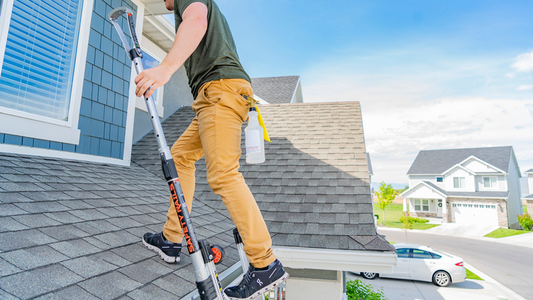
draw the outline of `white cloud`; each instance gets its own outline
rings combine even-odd
[[[516,89],[519,91],[525,90],[529,90],[533,88],[533,84],[531,85],[521,85]]]
[[[406,173],[420,150],[499,146],[513,146],[520,165],[533,165],[533,97],[526,98],[518,93],[500,76],[508,66],[508,59],[480,58],[475,60],[470,57],[448,59],[440,57],[436,62],[428,58],[427,62],[409,61],[402,63],[397,61],[381,63],[375,60],[349,55],[335,59],[330,58],[309,68],[302,76],[304,102],[336,101],[360,101],[367,149],[371,156],[375,182],[404,183],[408,181]],[[514,70],[506,76],[511,77],[520,70],[527,70],[527,59],[533,55],[526,53],[516,58]],[[522,89],[533,87],[523,85]],[[384,53],[376,53],[377,58]],[[499,77],[500,81],[494,82]]]
[[[519,55],[515,58],[515,62],[512,64],[512,68],[519,72],[526,72],[533,71],[533,49],[531,52],[527,52]]]
[[[513,145],[518,158],[533,164],[532,142],[529,137],[533,137],[533,111],[527,107],[533,105],[533,100],[529,101],[506,99],[489,99],[481,98],[448,98],[430,102],[412,107],[376,110],[363,110],[364,127],[367,146],[367,151],[371,153],[376,181],[384,180],[391,182],[407,182],[406,174],[417,153],[421,150]]]

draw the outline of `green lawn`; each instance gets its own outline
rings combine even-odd
[[[403,205],[399,204],[391,203],[386,207],[385,212],[385,220],[384,224],[380,224],[383,220],[383,211],[379,207],[375,205],[374,210],[375,214],[379,215],[378,225],[382,225],[387,227],[398,228],[403,228],[403,223],[399,221],[399,218],[403,216]],[[424,230],[439,226],[435,224],[420,223],[413,223],[413,229]]]
[[[483,280],[482,281],[484,280],[469,270],[465,268],[466,270],[467,279],[479,280]]]
[[[500,238],[512,236],[521,234],[530,233],[532,232],[530,231],[521,230],[507,229],[503,228],[499,228],[494,231],[484,236],[485,237],[496,238]]]

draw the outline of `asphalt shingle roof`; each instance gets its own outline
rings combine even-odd
[[[135,163],[130,167],[1,153],[0,158],[0,299],[113,299],[124,296],[120,299],[177,299],[196,289],[191,263],[187,254],[182,254],[182,263],[175,265],[167,264],[140,243],[140,238],[144,232],[160,231],[165,220],[168,207],[168,187],[159,174],[155,175]],[[230,222],[216,222],[227,218],[206,205],[199,199],[195,204],[193,221],[198,238],[208,238],[210,242],[222,245],[226,250],[226,260],[219,268],[220,272],[237,262],[238,258],[232,237]]]
[[[243,154],[240,161],[241,170],[262,212],[276,246],[285,246],[336,249],[371,250],[359,243],[351,236],[364,236],[378,239],[374,223],[360,107],[358,101],[337,103],[288,104],[262,105],[260,109],[272,142],[265,142],[266,154],[266,162],[259,165],[247,165]],[[195,199],[200,199],[210,207],[230,218],[221,200],[209,188],[206,177],[205,163],[202,159],[197,162]],[[132,160],[156,174],[161,173],[159,156],[152,153],[157,153],[157,145],[151,141],[153,137],[147,136],[136,144],[132,153]],[[179,137],[194,117],[191,107],[184,107],[164,122],[163,127],[169,144]],[[391,250],[389,243],[380,240],[378,244],[381,250]]]
[[[299,80],[299,76],[284,76],[280,77],[252,78],[252,87],[255,95],[260,97],[271,104],[291,103],[290,102],[293,96]]]
[[[441,174],[453,166],[461,162],[471,156],[473,156],[498,168],[507,172],[509,169],[509,164],[511,160],[512,146],[506,146],[502,147],[495,147],[473,148],[457,149],[435,150],[421,150],[407,173],[408,175],[425,174]]]
[[[168,185],[163,181],[157,145],[151,133],[133,146],[131,167],[32,156],[5,154],[0,155],[0,299],[151,299],[180,298],[196,289],[191,260],[183,252],[181,264],[166,264],[152,251],[145,248],[140,241],[142,233],[161,231],[168,207]],[[383,238],[377,235],[373,220],[366,156],[359,103],[284,104],[260,106],[273,143],[266,143],[267,161],[260,165],[246,165],[242,157],[241,169],[262,211],[272,236],[274,246],[282,246],[380,251],[394,250]],[[226,259],[217,268],[220,273],[238,261],[238,253],[234,245],[232,233],[233,225],[220,199],[210,190],[206,180],[204,159],[197,163],[197,186],[191,216],[197,237],[226,248]],[[171,145],[187,127],[194,114],[190,107],[183,107],[162,124],[168,141]]]

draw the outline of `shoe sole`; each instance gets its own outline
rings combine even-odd
[[[142,240],[143,244],[149,249],[152,250],[158,254],[165,262],[170,263],[176,263],[180,262],[180,257],[172,257],[165,254],[161,249],[146,242],[143,236]]]
[[[250,296],[246,298],[236,298],[225,295],[229,300],[250,300],[254,299],[262,294],[267,292],[273,289],[277,286],[283,283],[288,279],[289,275],[286,271],[285,274],[277,280],[263,288],[259,290]]]

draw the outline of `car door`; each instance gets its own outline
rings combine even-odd
[[[433,273],[435,266],[435,262],[432,258],[431,254],[427,251],[419,249],[412,249],[411,253],[411,257],[409,263],[409,270],[410,278],[417,280],[431,281]]]
[[[392,274],[380,274],[381,277],[405,278],[409,278],[409,255],[410,249],[408,248],[399,248],[401,249],[396,249],[397,259],[397,265],[394,266]]]

